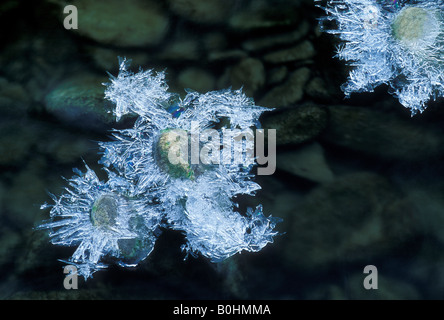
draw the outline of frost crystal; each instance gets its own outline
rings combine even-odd
[[[119,76],[111,78],[111,83],[107,84],[105,96],[116,104],[115,115],[117,119],[127,114],[136,114],[138,117],[132,129],[114,130],[112,141],[99,143],[103,156],[100,162],[108,174],[107,182],[100,181],[94,172],[87,166],[85,173],[75,170],[76,175],[68,181],[70,187],[58,198],[53,195],[54,205],[43,205],[42,209],[50,207],[50,220],[42,225],[40,229],[49,229],[52,244],[77,247],[73,255],[65,262],[77,266],[79,274],[87,279],[96,271],[106,267],[111,261],[123,266],[135,266],[150,254],[162,229],[167,228],[183,231],[187,242],[181,247],[186,253],[194,256],[200,254],[214,262],[221,261],[241,251],[259,251],[278,234],[274,229],[279,218],[264,216],[261,205],[242,214],[233,200],[239,194],[253,195],[261,187],[251,179],[253,163],[240,165],[234,161],[217,164],[190,164],[187,157],[176,163],[169,162],[168,153],[181,151],[175,132],[179,131],[188,139],[195,125],[200,129],[217,127],[221,132],[229,128],[243,130],[259,125],[258,118],[267,108],[258,107],[240,91],[227,90],[210,92],[203,94],[189,91],[183,100],[167,91],[163,72],[155,73],[151,70],[130,73],[127,60],[121,60]]]
[[[354,92],[372,91],[376,87],[382,84],[387,84],[392,88],[392,92],[404,106],[411,109],[412,115],[425,110],[428,100],[444,96],[444,2],[440,0],[397,1],[381,0],[329,0],[324,8],[327,13],[326,17],[321,18],[322,26],[325,31],[339,36],[343,43],[338,49],[337,56],[352,66],[348,81],[342,88],[347,96]],[[336,25],[333,29],[326,26],[328,21],[333,21]],[[319,4],[322,0],[314,0]]]

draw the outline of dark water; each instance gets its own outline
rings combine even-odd
[[[334,57],[337,39],[318,30],[317,18],[323,13],[308,0],[257,1],[237,0],[149,1],[73,1],[79,11],[79,30],[66,30],[63,26],[63,4],[55,0],[26,2],[6,0],[0,3],[1,44],[0,66],[0,298],[5,299],[441,299],[444,295],[444,202],[443,131],[444,115],[441,101],[431,103],[424,113],[413,117],[383,86],[372,93],[356,94],[346,100],[339,87],[347,78],[348,68]],[[214,264],[201,257],[185,259],[179,247],[185,242],[182,234],[167,230],[160,237],[152,254],[136,268],[126,269],[112,265],[86,282],[79,278],[79,290],[64,290],[63,260],[76,249],[52,246],[45,232],[33,229],[49,216],[39,205],[50,201],[49,192],[60,195],[74,167],[83,167],[83,160],[100,174],[97,141],[109,141],[109,129],[130,127],[130,122],[115,123],[106,111],[113,107],[102,98],[108,71],[116,75],[119,55],[133,59],[133,66],[166,71],[170,91],[183,93],[186,87],[202,92],[230,87],[241,88],[260,105],[277,108],[261,119],[264,127],[277,129],[277,169],[274,175],[256,177],[263,189],[253,198],[239,199],[242,205],[263,204],[265,213],[284,218],[277,228],[284,233],[258,253],[242,253],[220,264]],[[364,267],[374,265],[378,272],[378,290],[366,290]]]

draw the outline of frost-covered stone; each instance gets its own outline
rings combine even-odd
[[[183,232],[187,239],[181,248],[189,255],[201,255],[216,263],[242,251],[257,252],[272,241],[277,233],[274,228],[279,219],[265,216],[261,205],[241,213],[234,198],[240,194],[253,195],[260,187],[252,178],[253,163],[226,161],[226,153],[216,150],[214,156],[221,155],[224,161],[217,163],[187,163],[188,158],[181,146],[181,133],[187,143],[191,132],[190,140],[193,145],[193,124],[199,129],[211,128],[217,124],[223,133],[228,129],[248,130],[258,123],[259,116],[269,109],[258,106],[240,90],[211,91],[203,94],[189,90],[183,99],[168,92],[163,73],[150,70],[133,73],[128,70],[128,61],[121,60],[119,76],[112,78],[105,91],[106,98],[117,104],[114,113],[117,119],[127,114],[134,114],[138,116],[133,128],[113,131],[114,141],[99,143],[103,156],[100,162],[108,174],[107,182],[100,180],[93,170],[86,166],[86,172],[75,171],[76,175],[68,180],[69,186],[61,197],[52,196],[54,205],[42,205],[43,209],[50,208],[50,220],[39,227],[43,229],[49,229],[52,244],[77,247],[76,252],[65,262],[77,266],[79,274],[87,279],[96,271],[107,267],[106,258],[112,259],[121,266],[135,266],[150,254],[162,229],[169,228]],[[178,154],[179,161],[173,162],[169,156]]]
[[[444,72],[443,45],[444,19],[442,13],[444,6],[442,1],[423,0],[412,2],[402,2],[395,4],[389,1],[363,0],[347,0],[335,1],[329,0],[325,9],[328,15],[320,21],[336,21],[337,28],[325,30],[338,36],[343,42],[338,48],[337,56],[342,60],[347,61],[352,67],[348,81],[343,87],[344,92],[348,97],[351,93],[365,91],[372,92],[374,88],[382,84],[390,84],[393,93],[399,100],[401,104],[410,109],[413,114],[424,111],[429,100],[444,96]]]

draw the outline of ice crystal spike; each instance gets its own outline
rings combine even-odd
[[[128,70],[129,62],[125,59],[120,59],[120,74],[116,77],[111,77],[111,85],[107,86],[105,93],[105,97],[109,100],[115,103],[116,107],[114,112],[118,121],[124,115],[132,112],[145,117],[161,117],[159,116],[169,117],[168,113],[163,107],[168,104],[173,95],[167,92],[168,87],[165,81],[165,72],[154,72],[153,70],[141,71],[135,74]]]
[[[213,91],[203,94],[189,90],[182,100],[178,95],[167,92],[164,73],[151,70],[133,73],[128,70],[130,62],[121,58],[119,76],[111,76],[104,96],[117,105],[114,111],[117,121],[126,114],[137,115],[133,128],[113,131],[113,140],[99,143],[102,156],[100,162],[108,174],[108,181],[100,181],[94,171],[87,166],[85,173],[75,169],[75,175],[68,180],[69,186],[60,197],[52,196],[54,205],[42,205],[42,209],[50,208],[50,219],[39,227],[50,230],[49,236],[52,244],[77,247],[72,257],[63,261],[77,267],[78,273],[88,279],[94,272],[106,268],[110,262],[124,267],[135,266],[150,254],[162,229],[168,228],[181,231],[186,238],[182,248],[186,253],[185,257],[201,255],[216,263],[242,251],[257,252],[273,240],[278,233],[274,230],[279,218],[265,217],[261,205],[244,213],[239,212],[233,199],[239,194],[252,195],[261,187],[253,179],[251,171],[254,164],[225,161],[207,164],[193,164],[177,139],[176,133],[188,142],[196,142],[192,130],[217,127],[221,134],[230,129],[247,130],[258,124],[258,116],[269,109],[258,106],[240,90]],[[173,164],[168,157],[170,153],[179,154],[179,161]],[[203,142],[197,141],[198,147]]]
[[[347,97],[353,92],[373,91],[375,87],[385,83],[390,86],[394,95],[399,99],[400,103],[411,110],[412,114],[424,111],[429,100],[444,96],[444,2],[439,0],[395,1],[369,0],[327,0],[327,5],[323,7],[328,15],[321,19],[321,25],[325,31],[336,35],[344,42],[337,50],[337,56],[341,59],[347,61],[352,68],[348,81],[342,88]],[[325,21],[334,21],[337,27],[331,28],[325,27]],[[321,7],[322,0],[314,0]]]

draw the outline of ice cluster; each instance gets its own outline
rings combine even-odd
[[[68,180],[69,186],[60,197],[52,196],[54,204],[43,204],[42,209],[50,208],[50,219],[39,227],[48,230],[52,244],[77,247],[71,258],[62,261],[76,266],[80,275],[87,279],[96,271],[116,262],[122,266],[135,266],[152,252],[157,239],[164,228],[182,231],[186,238],[181,250],[186,252],[185,257],[200,254],[216,263],[242,251],[259,251],[279,233],[273,229],[280,219],[264,215],[261,206],[241,212],[234,198],[240,194],[253,195],[261,187],[252,180],[253,163],[240,165],[235,162],[226,161],[219,164],[191,164],[187,160],[171,163],[167,155],[178,150],[176,130],[190,132],[192,123],[200,128],[216,128],[220,131],[230,128],[245,129],[258,125],[258,117],[268,109],[257,106],[239,90],[214,91],[202,94],[190,90],[182,100],[177,94],[168,93],[164,73],[150,70],[134,73],[128,70],[129,62],[121,58],[118,77],[111,77],[104,96],[116,105],[114,112],[117,119],[129,114],[137,115],[133,128],[113,131],[112,141],[99,143],[102,156],[100,161],[108,175],[107,181],[100,181],[95,172],[87,166],[85,173],[75,169],[75,176]]]
[[[390,85],[390,92],[397,97],[402,105],[410,109],[412,114],[424,111],[427,102],[431,99],[435,99],[444,95],[444,2],[440,0],[399,1],[393,0],[327,0],[326,6],[324,0],[315,0],[316,4],[326,11],[327,15],[321,18],[321,25],[324,31],[337,35],[344,42],[338,47],[337,57],[348,62],[352,68],[350,72],[348,81],[342,88],[347,96],[354,92],[372,92],[374,88],[382,84]]]

